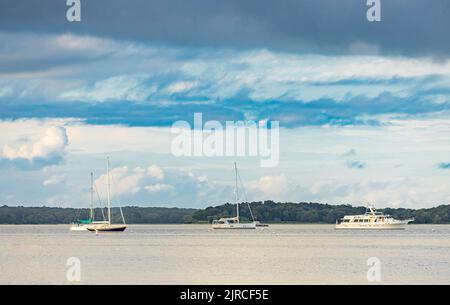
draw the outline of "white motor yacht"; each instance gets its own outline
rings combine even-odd
[[[377,212],[375,208],[371,207],[368,207],[365,214],[359,215],[346,216],[336,223],[335,229],[341,229],[354,230],[358,229],[369,230],[401,230],[405,229],[408,224],[415,219],[398,220],[389,215],[386,215],[380,212]]]

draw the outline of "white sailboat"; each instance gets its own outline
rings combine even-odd
[[[222,218],[218,220],[213,221],[212,228],[215,229],[256,229],[257,226],[254,220],[254,218],[251,223],[240,223],[239,204],[238,181],[238,174],[236,162],[234,163],[235,171],[235,189],[236,211],[236,217],[228,218]],[[253,214],[251,212],[252,218],[253,218]],[[249,205],[250,213],[251,211],[250,207]]]
[[[107,221],[95,224],[87,227],[88,232],[89,231],[98,233],[99,232],[123,232],[127,227],[126,223],[125,225],[125,220],[121,209],[120,207],[121,215],[123,220],[123,224],[112,224],[111,217],[111,197],[110,184],[109,161],[109,156],[107,159],[107,194],[108,212],[108,216]]]
[[[94,179],[93,174],[91,171],[90,188],[90,206],[89,219],[84,220],[80,219],[79,219],[72,224],[70,228],[70,231],[78,232],[83,231],[88,231],[88,228],[91,227],[98,225],[106,224],[108,222],[104,221],[95,221],[93,197],[94,197]]]

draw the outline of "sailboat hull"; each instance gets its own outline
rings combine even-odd
[[[125,225],[105,225],[107,226],[102,226],[94,227],[96,226],[90,227],[89,226],[88,231],[93,232],[122,232],[126,230],[127,226]]]
[[[233,224],[226,223],[224,224],[213,224],[212,227],[214,229],[230,230],[243,229],[256,229],[256,224],[252,223],[244,223],[246,224],[241,223]]]

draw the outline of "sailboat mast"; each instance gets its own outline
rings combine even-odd
[[[94,218],[93,201],[94,192],[93,183],[93,172],[91,172],[91,183],[90,187],[91,192],[90,197],[90,220],[92,221]]]
[[[237,216],[238,223],[240,218],[239,211],[239,203],[238,186],[238,179],[237,166],[236,162],[234,162],[235,172],[235,196]]]
[[[109,166],[110,160],[109,162],[109,157],[107,157],[107,193],[108,211],[108,221],[110,225],[111,223],[111,204],[110,183],[110,179]]]

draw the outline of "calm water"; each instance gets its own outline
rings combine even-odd
[[[368,284],[366,274],[368,269],[366,262],[369,257],[380,258],[382,283],[421,283],[426,284],[441,283],[450,284],[450,226],[411,226],[405,231],[366,232],[352,231],[334,231],[331,225],[276,225],[255,231],[214,231],[205,225],[135,225],[124,233],[96,235],[91,233],[70,233],[67,226],[0,226],[0,284],[18,283],[23,284],[66,284],[67,258],[78,257],[81,262],[81,283],[148,284],[298,284],[307,283]]]

